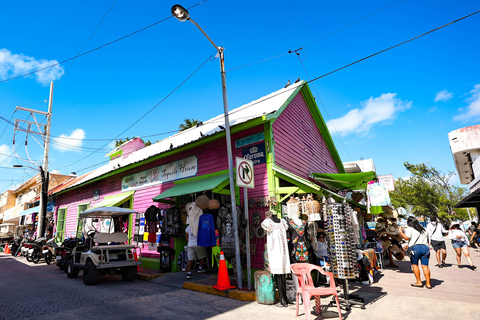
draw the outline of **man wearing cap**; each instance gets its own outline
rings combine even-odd
[[[431,217],[430,222],[427,226],[426,229],[428,233],[429,237],[429,244],[432,246],[436,253],[437,262],[438,262],[437,266],[440,268],[446,267],[445,261],[447,256],[446,247],[444,239],[444,234],[449,232],[444,229],[443,225],[437,221],[437,217]]]

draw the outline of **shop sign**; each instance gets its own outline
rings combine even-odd
[[[266,163],[266,156],[265,143],[264,142],[251,146],[243,148],[242,149],[242,157],[245,159],[253,161],[254,165]]]
[[[240,139],[236,140],[235,143],[236,148],[239,148],[256,142],[263,141],[264,139],[264,133],[262,132]]]
[[[388,192],[389,191],[395,191],[395,188],[393,175],[389,174],[391,175],[380,175],[378,176],[378,180],[384,184]]]
[[[134,190],[151,186],[188,177],[195,176],[198,171],[198,160],[196,156],[191,157],[176,161],[131,175],[122,178],[122,191]]]
[[[236,157],[236,185],[239,187],[250,188],[254,188],[254,172],[253,161],[244,159],[245,158]]]

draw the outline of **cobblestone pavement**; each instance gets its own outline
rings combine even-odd
[[[120,276],[101,276],[96,286],[85,286],[80,275],[75,279],[70,279],[54,265],[28,263],[23,257],[15,258],[0,252],[0,320],[21,319],[45,319],[45,317],[75,319],[119,319],[208,319],[212,320],[229,319],[238,320],[245,319],[305,319],[303,306],[300,306],[300,318],[295,318],[295,305],[284,308],[279,305],[262,305],[255,302],[243,302],[189,290],[182,289],[184,274],[178,273],[164,276],[148,281],[136,280],[132,282],[124,282]],[[366,309],[354,308],[350,311],[342,311],[342,317],[349,320],[428,319],[436,320],[441,319],[477,319],[480,308],[480,271],[457,267],[454,251],[447,242],[447,263],[450,267],[441,269],[435,267],[435,259],[430,260],[433,289],[413,288],[409,285],[415,280],[408,260],[394,262],[400,266],[398,269],[383,269],[375,278],[375,282],[369,286],[350,282],[350,292],[358,294],[366,300]],[[312,319],[339,319],[335,307],[326,308],[331,298],[322,298],[322,316],[312,315]],[[469,250],[475,264],[480,268],[480,251]],[[462,264],[466,267],[466,260],[462,256]]]

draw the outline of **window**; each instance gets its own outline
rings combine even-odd
[[[17,198],[17,205],[21,205],[23,202],[23,198],[22,200],[23,196],[21,193]]]
[[[58,210],[57,225],[56,233],[57,233],[56,237],[58,241],[63,241],[65,237],[65,218],[67,209],[66,208],[62,208]]]
[[[78,221],[79,225],[77,225],[77,232],[76,236],[77,238],[81,238],[82,236],[83,224],[83,220],[80,220]],[[78,206],[78,215],[79,215],[88,209],[88,204],[82,204]]]

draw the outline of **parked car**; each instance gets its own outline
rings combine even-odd
[[[129,209],[114,207],[101,207],[84,211],[79,216],[77,235],[82,234],[82,238],[77,238],[75,245],[66,264],[66,273],[69,278],[74,278],[78,276],[80,270],[83,270],[83,281],[85,285],[92,285],[97,283],[99,275],[106,274],[121,274],[124,280],[128,281],[132,281],[136,278],[137,270],[137,266],[142,263],[135,258],[134,253],[138,248],[134,245],[126,244],[128,241],[127,234],[120,232],[115,232],[114,227],[115,222],[118,217],[124,217],[137,212]]]

